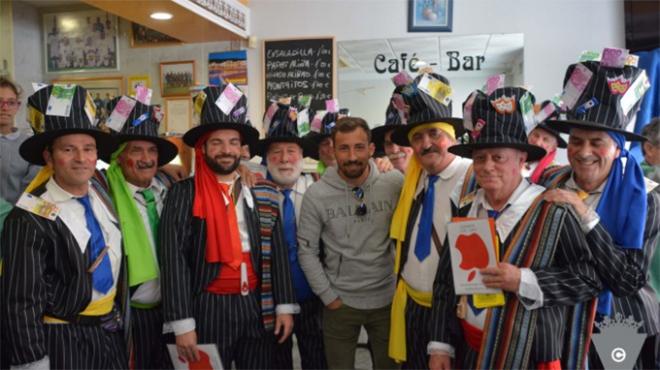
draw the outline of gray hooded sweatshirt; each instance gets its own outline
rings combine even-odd
[[[334,167],[330,167],[319,181],[313,184],[306,192],[303,199],[297,233],[299,242],[298,251],[299,263],[312,289],[326,305],[339,298],[348,306],[359,309],[375,309],[384,307],[391,303],[395,285],[395,277],[393,272],[394,258],[394,245],[389,235],[390,224],[403,182],[403,177],[399,171],[391,171],[387,173],[379,173],[374,163],[370,160],[370,174],[361,187],[364,191],[364,199],[367,209],[366,216],[357,216],[355,212],[360,203],[353,194],[352,187],[341,178]],[[321,247],[325,255],[323,263],[320,258]]]

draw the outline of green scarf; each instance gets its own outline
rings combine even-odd
[[[133,287],[144,282],[158,278],[159,274],[156,264],[156,256],[153,255],[149,237],[140,213],[136,205],[132,194],[127,185],[125,178],[117,161],[117,158],[125,148],[126,144],[122,144],[112,155],[110,165],[107,171],[107,176],[110,187],[113,200],[119,217],[125,253],[128,261],[128,266],[129,286]]]
[[[322,176],[326,170],[327,168],[327,167],[323,162],[319,160],[317,163],[317,171],[320,176]]]

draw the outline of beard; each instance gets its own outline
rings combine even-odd
[[[359,178],[363,174],[366,169],[368,165],[368,161],[362,161],[356,160],[358,161],[349,161],[338,163],[338,169],[342,174],[348,178],[353,179]]]
[[[291,185],[295,183],[301,175],[303,167],[303,160],[301,159],[296,162],[288,164],[286,166],[268,163],[267,165],[268,171],[275,182],[279,185],[283,186],[287,185]],[[280,168],[293,170],[289,173],[284,173]]]
[[[224,155],[218,155],[212,158],[204,154],[204,159],[206,163],[212,171],[220,175],[227,175],[233,173],[237,169],[240,164],[240,156]],[[220,160],[224,158],[229,158],[233,159],[233,163],[229,165],[224,165],[220,163]]]

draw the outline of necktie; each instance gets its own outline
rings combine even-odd
[[[294,250],[297,244],[296,231],[297,233],[296,225],[295,208],[290,196],[292,189],[283,189],[282,192],[284,196],[283,203],[283,224],[285,239],[290,251],[293,246]]]
[[[85,216],[86,226],[91,235],[88,245],[91,249],[90,260],[95,261],[106,246],[100,226],[93,212],[88,194],[83,197],[75,199],[83,205],[85,212]],[[111,264],[108,254],[106,252],[101,261],[97,267],[92,273],[92,280],[94,289],[104,294],[109,291],[113,284],[113,279],[112,275]]]
[[[434,184],[440,178],[436,175],[432,175],[428,177],[428,186],[424,197],[418,230],[417,238],[414,253],[420,262],[424,261],[430,254],[431,244],[431,238],[433,222],[434,195],[435,191]]]
[[[156,247],[158,244],[158,235],[159,217],[155,197],[152,190],[147,188],[139,192],[144,198],[146,203],[147,213],[148,217],[154,244]]]

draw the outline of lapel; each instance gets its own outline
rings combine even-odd
[[[244,217],[247,225],[251,248],[250,254],[255,271],[260,273],[261,269],[261,246],[260,229],[259,216],[256,203],[254,202],[255,196],[251,189],[243,186],[241,191],[245,191],[249,192],[249,195],[245,194],[242,201]],[[251,196],[252,202],[248,202],[246,195]]]

